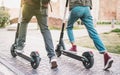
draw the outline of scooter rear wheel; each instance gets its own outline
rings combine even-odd
[[[94,56],[92,52],[90,51],[86,52],[85,51],[82,55],[85,59],[83,62],[83,64],[86,69],[91,69],[89,68],[93,67],[94,61],[94,57],[92,56]]]
[[[31,65],[33,69],[39,68],[38,67],[41,60],[40,56],[39,58],[39,53],[37,52],[32,52],[30,56],[31,56]]]

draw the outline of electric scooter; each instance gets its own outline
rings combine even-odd
[[[65,19],[68,5],[68,0],[66,1],[66,5],[65,8],[66,6],[65,11],[63,21],[62,27],[60,35],[59,42],[57,45],[55,50],[57,57],[59,57],[63,54],[64,55],[72,58],[77,60],[82,61],[83,64],[86,69],[89,69],[93,66],[94,62],[94,56],[92,52],[90,51],[85,52],[81,55],[83,56],[80,56],[71,52],[66,50],[63,40],[64,31],[65,23]]]
[[[19,33],[19,28],[21,24],[21,20],[22,14],[21,15],[22,7],[21,5],[20,7],[20,11],[18,21],[17,29],[14,43],[12,45],[10,51],[11,49],[11,55],[14,57],[19,56],[30,62],[33,69],[39,68],[38,67],[41,60],[40,56],[39,58],[39,53],[36,51],[31,52],[30,57],[22,53],[18,52],[15,50],[17,45],[17,41]]]

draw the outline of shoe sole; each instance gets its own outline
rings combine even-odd
[[[58,66],[56,61],[52,61],[54,62],[51,62],[51,66],[52,64],[51,69],[57,68],[57,66]]]
[[[108,66],[107,64],[105,68],[104,69],[104,70],[108,70],[112,65],[113,61],[114,60],[109,61]]]

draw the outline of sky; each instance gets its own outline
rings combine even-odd
[[[0,0],[0,7],[2,5],[2,1],[4,2],[3,5],[8,8],[13,9],[13,8],[18,9],[20,8],[20,2],[21,0]],[[16,10],[16,12],[10,12],[15,15],[11,15],[11,18],[13,18],[17,16],[18,16],[19,11]],[[50,0],[53,2],[57,2],[57,0]]]
[[[12,8],[19,8],[20,6],[20,0],[3,0],[4,1],[4,5],[7,7]],[[56,2],[58,0],[53,0],[51,1]],[[1,5],[2,0],[1,0],[0,1],[0,7]]]
[[[4,1],[4,5],[7,7],[12,8],[19,8],[20,4],[20,0],[3,0]],[[0,0],[0,6],[2,1],[2,0]]]

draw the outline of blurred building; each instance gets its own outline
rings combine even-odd
[[[98,19],[103,20],[110,20],[115,19],[116,20],[120,20],[120,0],[99,0],[99,15]]]
[[[119,20],[120,18],[120,5],[119,7],[120,3],[120,0],[92,0],[93,5],[93,9],[91,10],[93,17],[93,19],[102,20],[113,20],[111,19]],[[57,0],[57,2],[56,3],[52,2],[53,12],[52,14],[49,10],[49,16],[52,17],[61,18],[62,20],[63,17],[65,5],[65,1],[67,0]]]
[[[107,20],[111,21],[112,19],[119,20],[120,18],[120,5],[119,7],[120,3],[120,0],[92,0],[93,4],[93,10],[92,8],[91,12],[93,16],[93,20],[97,21],[100,20]],[[62,23],[63,15],[64,17],[65,4],[66,0],[52,0],[51,2],[51,6],[49,6],[49,24],[52,25],[60,25]],[[11,4],[12,6],[9,10],[9,12],[11,16],[11,21],[13,18],[13,20],[17,18],[18,18],[19,14],[19,7],[18,9],[19,5],[19,1],[21,0],[14,0],[16,1],[12,0],[0,0],[1,1],[7,1],[3,3],[7,3],[7,2],[9,3],[4,5],[8,6],[6,5]],[[34,17],[31,22],[36,22],[36,20]],[[68,18],[69,12],[68,10],[66,19]],[[51,8],[52,6],[52,10],[51,12]],[[13,6],[14,5],[16,6]]]

